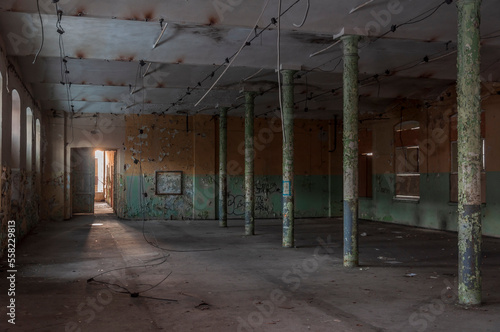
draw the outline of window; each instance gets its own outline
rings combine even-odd
[[[373,134],[372,130],[366,129],[360,129],[359,132],[359,182],[358,186],[359,190],[359,197],[365,197],[369,198],[373,197],[372,191],[373,161],[373,138]]]
[[[395,126],[394,134],[395,150],[395,171],[396,175],[395,192],[397,198],[408,199],[419,199],[420,195],[420,156],[419,139],[420,127],[418,122],[414,121],[406,121]]]
[[[458,136],[458,132],[457,127],[458,123],[457,114],[455,114],[450,117],[450,125],[451,157],[450,186],[450,202],[458,202],[458,142],[457,144]],[[482,162],[481,185],[481,199],[482,203],[486,203],[486,177],[485,168],[486,164],[485,153],[485,114],[484,110],[481,114],[481,126],[482,148],[482,153],[481,158]]]
[[[20,167],[21,144],[20,140],[21,126],[21,103],[19,94],[16,90],[12,90],[12,118],[11,125],[12,123],[11,146],[11,164],[13,169],[19,169]]]
[[[32,154],[33,132],[33,115],[31,109],[28,107],[26,111],[26,168],[27,172],[31,172],[32,170]]]

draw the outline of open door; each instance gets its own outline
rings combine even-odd
[[[105,153],[105,186],[104,184],[105,190],[105,200],[110,207],[112,207],[115,212],[115,204],[114,206],[115,193],[114,189],[115,185],[115,170],[116,150],[106,150]]]
[[[72,213],[94,213],[95,176],[95,163],[94,148],[71,148],[71,182],[72,204]]]

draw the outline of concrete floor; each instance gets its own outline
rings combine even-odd
[[[148,221],[143,225],[147,240],[165,249],[159,249],[145,242],[142,222],[120,220],[101,208],[95,216],[78,216],[69,221],[41,223],[17,248],[18,269],[16,291],[16,325],[7,324],[5,291],[8,287],[6,277],[1,278],[0,325],[4,331],[317,331],[500,331],[500,239],[485,238],[483,268],[484,306],[466,310],[454,304],[456,288],[456,234],[410,228],[375,222],[361,222],[360,253],[362,267],[349,270],[342,267],[342,221],[338,219],[296,220],[296,249],[281,249],[281,226],[279,220],[257,220],[256,237],[243,237],[243,221],[230,221],[228,229],[219,229],[216,221]],[[7,266],[4,259],[0,268],[2,275],[6,275]],[[114,285],[86,281],[91,277],[100,282],[107,282]],[[153,290],[146,290],[168,277]],[[101,274],[124,266],[129,268]],[[138,293],[139,297],[131,297],[131,293]]]

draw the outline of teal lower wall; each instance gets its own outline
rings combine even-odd
[[[118,179],[118,186],[116,210],[119,217],[127,219],[173,219],[178,220],[193,219],[193,177],[187,176],[183,176],[182,183],[182,195],[156,195],[155,190],[155,182],[154,175],[146,175],[142,182],[140,176],[124,176],[120,175]]]
[[[306,175],[304,176],[295,176],[294,190],[295,192],[295,217],[300,218],[329,217],[330,210],[329,181],[329,177],[318,175]],[[255,176],[255,212],[256,218],[282,218],[282,176]],[[231,218],[244,218],[244,176],[234,176],[229,178],[228,183],[228,216]],[[339,196],[334,199],[338,201],[341,201],[341,191]],[[335,214],[340,215],[342,209],[338,209]],[[340,203],[335,205],[340,207]]]
[[[382,174],[373,176],[373,198],[360,198],[359,209],[359,217],[363,219],[382,221],[427,228],[453,231],[457,231],[457,204],[449,202],[450,179],[448,173],[421,174],[420,181],[420,199],[416,201],[402,201],[394,198],[395,174]],[[139,219],[144,217],[148,219],[218,219],[218,176],[183,176],[182,195],[155,195],[154,176],[147,175],[143,182],[144,190],[141,190],[140,176],[119,177],[119,186],[117,212],[120,217],[130,219]],[[330,176],[312,175],[295,177],[295,214],[296,218],[337,217],[342,216],[342,175]],[[255,176],[255,210],[256,218],[282,218],[282,176]],[[484,235],[500,236],[500,185],[500,172],[487,172],[487,204],[483,205],[483,231]],[[228,181],[228,217],[233,218],[244,218],[244,176],[229,176]]]
[[[486,172],[486,204],[483,208],[483,234],[487,235],[496,236],[500,236],[500,172]]]
[[[147,175],[142,182],[140,176],[120,176],[117,197],[117,212],[119,217],[130,219],[139,219],[143,218],[152,219],[218,219],[218,176],[192,176],[183,174],[182,195],[155,195],[155,178],[151,175]],[[327,176],[295,176],[295,214],[297,218],[314,217],[340,216],[342,196],[341,176],[336,177],[334,181]],[[282,214],[282,176],[255,176],[255,212],[256,218],[280,218]],[[244,176],[229,176],[228,181],[228,218],[244,218]],[[334,188],[332,195],[328,194],[330,186]]]
[[[395,174],[374,175],[373,180],[373,198],[360,198],[359,216],[363,219],[390,222],[433,229],[457,231],[457,203],[450,203],[450,178],[449,173],[432,173],[420,175],[420,198],[417,202],[394,199]],[[483,235],[500,236],[500,193],[500,187],[494,184],[500,183],[500,172],[487,172],[487,203],[483,205]]]

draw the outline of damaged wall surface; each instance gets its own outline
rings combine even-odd
[[[71,148],[89,148],[111,150],[117,150],[117,158],[116,168],[119,169],[123,159],[125,130],[124,116],[107,115],[85,116],[74,116],[63,113],[55,113],[48,120],[49,124],[48,137],[50,143],[46,150],[46,157],[49,161],[44,170],[44,194],[42,203],[44,219],[58,220],[69,219],[72,215],[71,204],[72,200],[71,189]]]
[[[115,197],[115,209],[119,217],[130,219],[216,219],[218,215],[218,117],[206,115],[187,116],[181,115],[130,115],[122,117],[112,115],[74,119],[72,133],[69,118],[51,118],[50,145],[46,157],[53,161],[44,181],[48,193],[43,206],[53,219],[70,218],[71,201],[69,197],[69,167],[64,173],[64,159],[69,166],[69,148],[64,149],[64,136],[70,147],[91,147],[117,150]],[[443,93],[439,101],[429,104],[416,101],[399,101],[385,112],[363,114],[360,119],[360,159],[372,154],[372,164],[363,164],[360,187],[367,197],[360,197],[359,218],[455,231],[457,215],[453,194],[452,146],[457,137],[453,132],[453,117],[456,113],[456,96],[453,87]],[[298,217],[333,217],[342,215],[342,122],[333,120],[314,120],[296,119],[295,124],[295,212]],[[254,148],[255,152],[255,213],[257,218],[282,218],[282,179],[281,175],[282,149],[281,123],[278,117],[255,118]],[[483,205],[484,234],[499,236],[500,227],[494,219],[500,214],[497,187],[493,185],[499,176],[499,160],[495,153],[499,140],[494,129],[499,123],[497,112],[500,97],[494,95],[484,100],[485,163],[484,178],[485,201]],[[232,116],[228,118],[228,218],[243,218],[245,202],[244,177],[244,118]],[[398,197],[399,175],[397,158],[402,156],[396,151],[401,145],[398,133],[400,123],[418,123],[415,139],[418,155],[409,156],[407,162],[418,166],[418,198]],[[181,194],[159,194],[156,187],[157,173],[165,171],[183,172]],[[371,183],[367,185],[367,176],[371,176]]]
[[[401,102],[382,115],[386,120],[368,119],[360,126],[373,129],[373,198],[360,198],[360,217],[365,219],[392,222],[421,227],[457,231],[457,202],[452,193],[456,188],[456,175],[453,171],[452,147],[456,140],[456,127],[452,128],[457,111],[455,89],[451,88],[443,93],[438,102],[431,104],[416,102]],[[482,103],[483,115],[482,120],[484,147],[483,196],[482,212],[483,216],[483,233],[487,235],[500,236],[499,209],[500,190],[496,184],[500,179],[500,160],[496,152],[500,147],[499,131],[495,129],[500,125],[499,118],[500,96],[485,89]],[[419,149],[418,158],[409,157],[408,162],[419,166],[419,197],[415,199],[399,198],[396,193],[398,182],[396,166],[396,153],[399,137],[397,133],[400,122],[417,121],[419,125],[417,145]]]
[[[15,238],[18,243],[40,220],[39,211],[41,188],[41,154],[45,145],[45,133],[39,124],[45,121],[36,102],[32,96],[32,92],[24,83],[20,74],[20,70],[16,63],[8,60],[4,52],[5,46],[0,38],[0,98],[2,131],[1,132],[1,165],[2,169],[0,180],[1,195],[0,206],[0,258],[7,248],[8,221],[15,220]]]
[[[192,219],[215,219],[217,215],[218,125],[217,117],[200,115],[192,117],[178,116],[131,115],[126,118],[125,162],[119,176],[118,215],[125,218]],[[297,215],[301,217],[326,217],[331,213],[329,191],[329,168],[331,155],[328,151],[330,131],[329,121],[300,120],[296,124],[296,141],[298,147],[296,173],[296,192],[298,200]],[[281,176],[281,125],[279,119],[255,119],[255,162],[256,218],[276,218],[281,216],[282,181]],[[244,119],[237,117],[229,117],[228,122],[228,214],[229,218],[243,218],[244,212]],[[157,171],[183,171],[182,195],[155,195],[155,175]],[[335,215],[341,214],[336,203]],[[332,199],[340,203],[341,198],[337,196]]]

